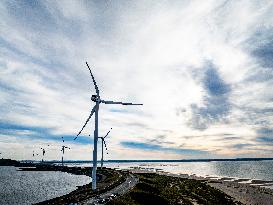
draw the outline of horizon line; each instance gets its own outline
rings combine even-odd
[[[134,159],[116,160],[104,160],[104,162],[113,163],[118,162],[122,163],[123,162],[203,162],[222,161],[258,161],[273,160],[273,157],[269,157],[265,158],[216,158],[198,159],[167,159],[169,160],[163,159],[146,159],[148,160],[140,159]],[[65,160],[64,163],[89,163],[94,162],[91,160]],[[49,160],[43,162],[52,163],[61,163],[61,161],[57,160]],[[26,162],[32,161],[35,162],[41,162],[38,160],[19,160],[17,161]],[[97,161],[100,162],[100,160]]]

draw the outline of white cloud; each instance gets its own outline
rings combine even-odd
[[[245,119],[251,115],[257,116],[255,109],[270,108],[271,88],[269,81],[256,82],[248,81],[252,72],[262,69],[251,53],[250,39],[259,31],[272,29],[272,2],[244,1],[237,2],[211,1],[202,2],[198,1],[169,3],[165,2],[152,3],[145,1],[124,4],[77,1],[62,2],[44,1],[34,7],[25,2],[15,5],[11,2],[0,2],[0,46],[0,83],[1,122],[49,128],[52,135],[74,135],[81,127],[93,106],[90,97],[94,90],[85,62],[87,60],[91,66],[104,99],[144,103],[142,107],[124,107],[102,105],[100,112],[100,130],[102,135],[113,126],[113,134],[109,140],[115,150],[109,158],[154,158],[155,154],[163,158],[181,158],[186,156],[171,153],[161,156],[157,151],[141,152],[136,156],[123,154],[129,151],[119,144],[123,141],[147,142],[164,133],[166,141],[177,142],[166,146],[172,148],[182,147],[210,151],[212,157],[217,154],[230,155],[223,133],[231,133],[239,137],[238,143],[255,143],[255,131],[260,125],[255,124],[255,118],[251,121]],[[192,116],[191,105],[195,104],[201,107],[205,105],[206,92],[202,81],[204,74],[204,66],[207,61],[213,62],[222,80],[232,88],[228,98],[231,105],[230,111],[224,122],[215,122],[203,131],[193,129],[188,123]],[[85,145],[76,145],[80,152],[67,156],[74,159],[90,159],[91,152]],[[259,113],[258,118],[272,122],[271,116]],[[207,137],[202,142],[198,137],[211,134],[218,135],[217,140],[212,137]],[[232,151],[238,155],[251,152],[242,148],[242,152]],[[121,109],[129,112],[111,112],[111,109]],[[16,153],[13,158],[20,158],[21,154]],[[89,125],[86,135],[94,125]],[[194,136],[187,140],[182,136]],[[251,153],[260,154],[252,149]],[[13,142],[7,146],[13,147]],[[251,106],[252,110],[246,109]]]

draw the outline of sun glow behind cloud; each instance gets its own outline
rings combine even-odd
[[[94,125],[90,123],[79,142],[74,143],[72,139],[81,127],[93,106],[90,97],[94,90],[85,62],[90,64],[104,99],[144,103],[142,107],[130,106],[126,107],[102,105],[100,111],[100,135],[104,135],[113,126],[113,130],[107,142],[110,149],[108,159],[164,159],[272,156],[272,131],[273,95],[271,90],[273,82],[272,21],[273,6],[271,1],[179,1],[172,3],[161,1],[138,1],[121,4],[116,1],[106,2],[84,1],[1,1],[0,8],[0,147],[4,156],[20,159],[31,158],[33,149],[48,143],[60,145],[62,135],[66,138],[69,146],[73,147],[67,154],[68,159],[91,159],[92,137],[88,136]],[[52,148],[47,154],[48,159],[58,159],[60,153],[58,148]]]

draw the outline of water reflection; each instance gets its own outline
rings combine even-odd
[[[157,169],[161,169],[166,172],[177,174],[195,174],[199,176],[219,176],[241,178],[259,179],[266,180],[273,180],[273,161],[269,160],[263,161],[240,161],[206,162],[191,162],[169,163],[164,162],[160,163],[107,163],[106,166],[110,168],[117,168],[126,169],[132,167],[152,168]]]

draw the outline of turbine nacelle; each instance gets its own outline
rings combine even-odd
[[[92,95],[91,100],[94,102],[100,102],[100,97],[97,95]]]

